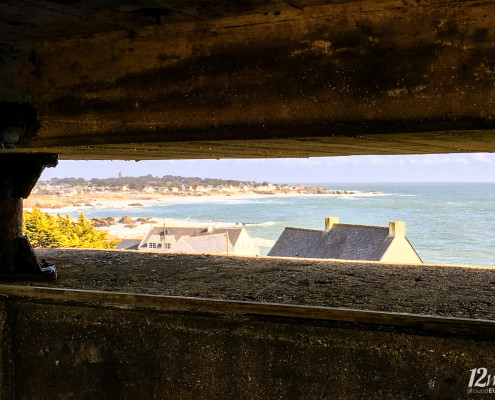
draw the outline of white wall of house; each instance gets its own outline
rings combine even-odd
[[[249,236],[243,228],[234,247],[234,255],[239,256],[252,256],[256,255],[256,249],[253,245]]]
[[[383,262],[397,263],[414,264],[420,264],[423,263],[412,247],[407,239],[403,236],[396,236],[383,256],[380,261]]]
[[[143,251],[163,251],[163,243],[162,236],[154,234],[149,233],[143,240],[139,246],[138,245],[138,250]]]
[[[162,252],[164,249],[163,236],[153,233],[153,226],[147,235],[143,239],[139,245],[138,248],[139,251],[145,251]]]

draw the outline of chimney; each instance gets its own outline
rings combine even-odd
[[[391,221],[393,222],[389,222],[389,235],[399,237],[405,237],[405,222],[401,221]]]
[[[339,217],[326,217],[325,220],[325,230],[327,231],[331,230],[333,225],[335,224],[339,224]]]

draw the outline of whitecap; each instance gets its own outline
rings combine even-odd
[[[271,226],[276,225],[281,223],[282,222],[267,221],[269,222],[257,223],[242,223],[243,226]]]

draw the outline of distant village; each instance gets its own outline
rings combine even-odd
[[[160,193],[168,195],[196,195],[198,196],[212,194],[233,194],[250,192],[263,194],[288,193],[327,194],[354,194],[355,192],[350,191],[330,190],[306,187],[301,184],[297,185],[263,184],[254,185],[250,184],[246,184],[237,186],[231,185],[209,185],[205,186],[199,185],[194,186],[190,185],[172,186],[146,186],[141,189],[131,188],[125,185],[119,187],[111,186],[76,185],[43,183],[34,188],[32,193],[40,195],[56,195],[69,197],[79,194],[103,194],[119,192],[129,192],[135,194],[141,193],[145,194]]]
[[[124,192],[131,194],[154,194],[184,196],[223,195],[229,195],[247,193],[270,194],[287,194],[291,193],[306,194],[357,194],[357,191],[333,190],[311,187],[300,184],[295,185],[245,181],[193,178],[167,175],[160,178],[149,175],[140,177],[124,177],[121,172],[118,178],[84,180],[80,178],[55,178],[49,181],[39,181],[32,192],[35,196],[52,195],[68,197],[91,194],[108,194]]]

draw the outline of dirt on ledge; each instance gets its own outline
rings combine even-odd
[[[38,256],[56,264],[59,272],[59,279],[55,282],[32,282],[28,285],[146,294],[182,296],[289,304],[352,308],[356,309],[495,320],[495,269],[480,269],[456,267],[432,266],[382,265],[378,264],[247,258],[158,254],[117,251],[83,250],[38,249]]]

